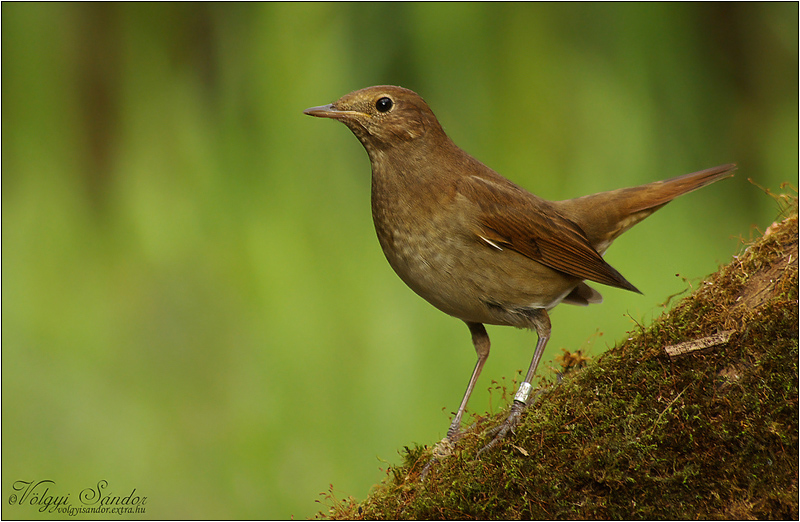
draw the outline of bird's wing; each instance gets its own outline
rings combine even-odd
[[[474,233],[481,241],[496,249],[510,249],[544,265],[572,276],[636,292],[640,292],[615,269],[609,265],[591,245],[582,229],[546,201],[503,179],[497,181],[474,175],[462,178],[458,185],[458,193],[478,208],[477,217],[474,224]]]

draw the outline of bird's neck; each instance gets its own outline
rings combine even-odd
[[[372,212],[376,228],[380,229],[390,223],[415,223],[428,220],[427,216],[446,206],[454,196],[458,175],[447,160],[452,156],[452,149],[458,150],[449,139],[444,142],[440,141],[437,146],[431,146],[430,142],[424,143],[401,144],[387,149],[368,149],[372,168]],[[385,237],[391,236],[386,232]]]

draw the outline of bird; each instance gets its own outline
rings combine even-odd
[[[736,164],[727,164],[639,186],[608,191],[561,201],[550,201],[525,190],[463,151],[450,139],[426,102],[414,91],[397,86],[379,85],[353,91],[332,103],[303,110],[306,115],[337,120],[346,125],[365,148],[371,164],[371,210],[377,237],[390,266],[408,287],[439,310],[466,323],[478,358],[461,402],[444,439],[434,448],[434,455],[447,456],[462,435],[460,425],[470,397],[490,352],[490,341],[484,325],[512,326],[536,331],[537,340],[527,374],[519,386],[506,419],[493,432],[494,437],[481,451],[489,450],[514,430],[531,396],[533,378],[551,334],[550,310],[559,304],[586,305],[602,302],[602,295],[586,281],[641,293],[602,257],[617,237],[676,197],[733,175]]]

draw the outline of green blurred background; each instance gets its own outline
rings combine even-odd
[[[332,482],[336,495],[363,499],[405,445],[434,443],[444,435],[476,359],[466,327],[413,295],[391,271],[374,236],[369,205],[369,161],[361,146],[343,125],[302,115],[303,108],[330,102],[352,90],[384,82],[416,90],[427,100],[454,141],[492,168],[545,198],[560,199],[666,178],[728,162],[739,162],[737,176],[677,200],[619,239],[606,256],[645,296],[602,287],[606,303],[589,308],[559,307],[553,314],[553,335],[539,374],[551,375],[560,348],[587,350],[594,357],[664,310],[663,303],[731,259],[745,241],[777,217],[777,204],[746,179],[776,190],[781,182],[798,180],[798,7],[797,3],[720,4],[404,4],[52,4],[2,3],[2,518],[65,518],[8,502],[15,480],[55,480],[50,494],[68,494],[74,506],[81,490],[107,479],[109,495],[147,495],[146,518],[306,518],[325,507],[315,502]],[[536,335],[508,328],[489,328],[494,347],[470,405],[474,413],[503,406],[490,381],[512,378],[529,364]]]

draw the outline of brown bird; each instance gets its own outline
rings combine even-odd
[[[351,130],[366,149],[372,165],[372,213],[377,235],[387,260],[399,277],[415,292],[440,310],[465,322],[469,328],[478,359],[462,401],[439,450],[445,453],[460,436],[460,425],[467,403],[490,351],[490,341],[483,324],[506,325],[536,330],[538,339],[530,367],[515,396],[510,413],[484,451],[498,442],[517,424],[530,396],[532,380],[552,330],[547,312],[560,303],[583,305],[601,302],[601,295],[583,280],[640,292],[601,257],[612,243],[622,233],[676,197],[731,175],[736,166],[729,164],[641,186],[610,191],[563,201],[548,201],[524,190],[461,150],[447,136],[428,105],[414,91],[394,86],[375,86],[349,93],[332,104],[306,109],[305,114],[339,120]]]

